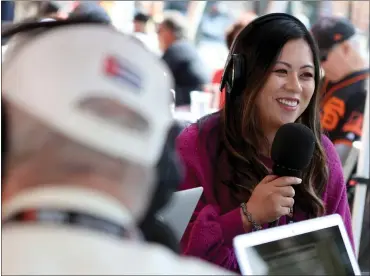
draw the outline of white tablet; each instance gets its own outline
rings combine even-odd
[[[186,229],[194,211],[201,196],[203,192],[203,187],[198,187],[196,188],[180,191],[174,193],[171,200],[163,210],[158,214],[158,218],[166,223],[174,232],[174,233],[179,242],[180,241]]]
[[[254,232],[241,235],[234,238],[233,242],[239,266],[243,275],[361,275],[360,270],[344,225],[341,216],[336,214],[281,226],[269,229]]]

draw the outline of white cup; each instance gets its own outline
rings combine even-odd
[[[191,103],[190,110],[193,115],[198,118],[210,113],[210,109],[212,98],[212,94],[210,93],[205,92],[201,91],[193,91],[190,93]]]

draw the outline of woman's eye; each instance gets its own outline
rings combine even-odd
[[[301,75],[306,78],[312,78],[313,76],[313,74],[308,72],[304,73]]]
[[[287,74],[287,70],[283,69],[278,69],[273,72],[275,72],[281,74]]]

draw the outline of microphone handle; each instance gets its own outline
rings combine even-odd
[[[283,176],[280,172],[279,167],[281,166],[275,165],[273,167],[273,174],[278,176],[281,177]],[[272,222],[271,221],[268,225],[268,229],[269,228],[275,227],[279,225],[279,222],[280,218],[276,220]],[[293,218],[294,214],[294,210],[293,213],[291,217],[290,216],[286,216],[286,218],[288,223],[287,224],[293,223],[294,222]],[[290,175],[290,176],[301,177],[300,172],[296,174],[298,175]],[[288,176],[288,175],[285,174],[284,176]]]

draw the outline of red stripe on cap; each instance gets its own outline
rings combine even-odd
[[[119,70],[119,66],[116,59],[114,57],[110,56],[108,57],[107,57],[104,63],[104,67],[105,73],[112,76],[116,76],[118,74]]]
[[[36,220],[37,216],[36,212],[35,210],[31,210],[29,211],[25,211],[22,216],[25,221],[32,221]]]

